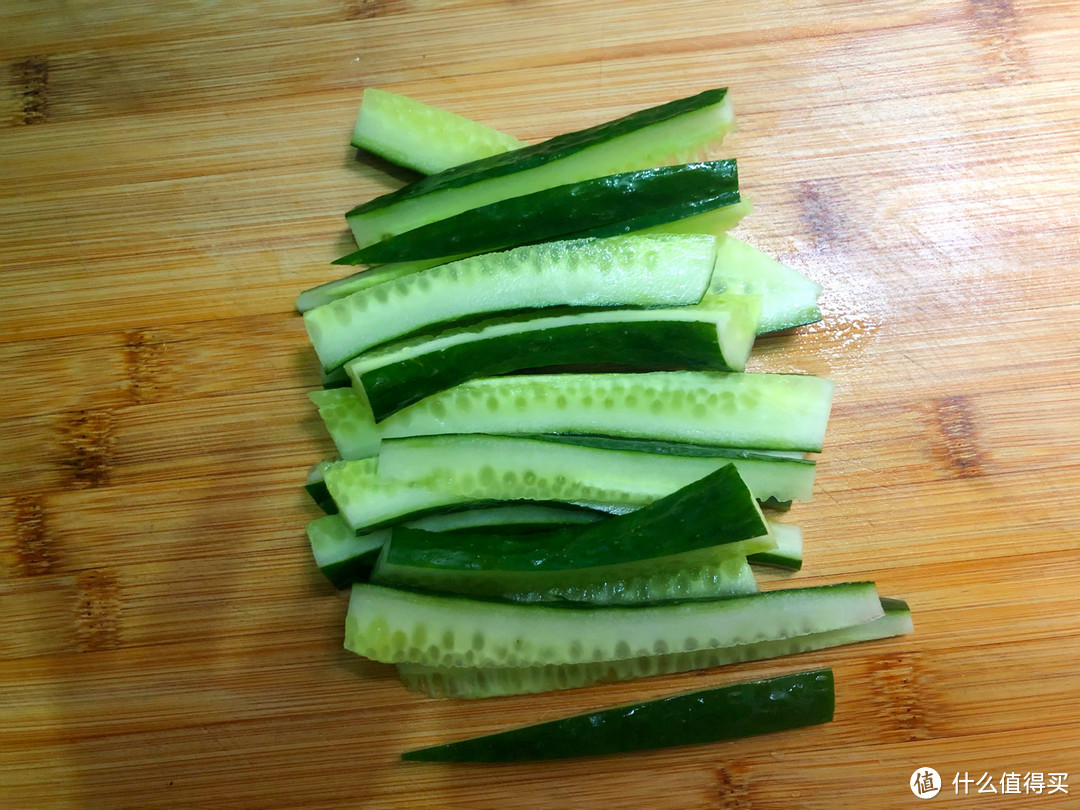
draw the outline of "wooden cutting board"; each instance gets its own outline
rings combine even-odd
[[[621,2],[617,0],[267,0],[263,2],[8,0],[0,6],[4,90],[0,96],[0,507],[0,806],[5,808],[400,807],[892,808],[918,803],[907,785],[915,768],[936,768],[951,807],[991,805],[976,783],[956,797],[954,774],[993,783],[1002,807],[1080,807],[1080,406],[1080,159],[1080,12],[1072,0]],[[914,606],[915,635],[777,661],[548,695],[470,702],[437,701],[404,691],[387,668],[341,650],[344,604],[311,563],[302,526],[317,514],[299,487],[307,467],[332,449],[304,395],[319,379],[293,303],[297,291],[335,276],[327,262],[350,248],[341,213],[408,178],[346,145],[362,89],[371,84],[406,93],[535,141],[712,86],[730,85],[741,127],[716,155],[735,155],[756,210],[738,234],[824,284],[823,323],[760,342],[753,369],[829,374],[839,387],[814,499],[789,513],[806,531],[808,564],[792,583],[869,579]],[[398,763],[403,749],[637,699],[816,666],[836,668],[837,720],[824,727],[682,750],[533,766],[455,768]],[[1043,793],[1001,796],[1010,775],[1043,774]],[[1071,787],[1049,796],[1052,772]]]

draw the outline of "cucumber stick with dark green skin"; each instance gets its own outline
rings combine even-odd
[[[649,371],[672,368],[742,371],[753,343],[760,304],[754,296],[707,296],[696,306],[655,309],[613,309],[574,313],[539,313],[486,320],[467,327],[443,331],[435,336],[402,341],[363,354],[344,366],[356,390],[366,397],[378,421],[421,399],[471,379],[556,366],[566,368],[604,366],[629,371]]]
[[[689,693],[563,719],[401,754],[403,760],[450,762],[520,762],[597,756],[698,744],[739,738],[830,722],[834,713],[834,686],[832,669],[821,669]]]
[[[345,216],[361,249],[423,226],[495,202],[593,178],[655,166],[668,159],[695,154],[702,148],[719,141],[735,124],[726,89],[716,89],[644,110],[608,123],[556,137],[542,143],[451,168],[354,208]]]
[[[371,581],[398,587],[412,587],[443,593],[510,598],[520,594],[550,593],[557,588],[587,588],[637,578],[660,569],[683,568],[689,563],[712,563],[776,548],[760,508],[732,465],[728,465],[639,510],[599,522],[530,536],[456,533],[446,534],[395,528],[390,542],[384,546]]]
[[[476,699],[518,694],[537,693],[705,669],[748,661],[769,659],[794,654],[904,635],[913,631],[910,609],[902,600],[882,598],[881,604],[884,615],[871,621],[843,628],[770,641],[758,641],[747,644],[702,651],[678,652],[605,662],[529,667],[464,667],[442,668],[411,664],[398,664],[399,675],[406,687],[436,697]]]
[[[378,264],[443,259],[559,239],[618,236],[740,203],[736,162],[731,160],[686,164],[611,175],[552,188],[482,206],[371,245],[334,261],[336,265]]]
[[[690,652],[793,637],[862,624],[884,616],[874,583],[847,583],[838,585],[787,589],[717,600],[693,600],[634,606],[579,606],[519,604],[416,593],[369,584],[353,585],[346,623],[345,647],[361,656],[387,663],[407,663],[449,667],[502,667],[555,665],[628,659],[677,651]]]
[[[377,473],[372,471],[370,458],[341,463],[326,471],[325,483],[343,518],[356,531],[362,533],[436,513],[488,506],[509,501],[586,506],[613,513],[630,512],[661,498],[731,462],[758,500],[809,500],[814,476],[814,462],[710,448],[711,455],[687,456],[599,448],[535,439],[472,435],[387,440],[382,444]]]
[[[499,253],[477,256],[430,268],[356,293],[304,313],[304,323],[325,372],[371,348],[408,335],[462,319],[506,311],[563,306],[588,307],[627,306],[677,306],[695,304],[701,301],[710,279],[715,257],[715,237],[704,235],[659,235],[544,243]]]
[[[678,566],[626,577],[622,580],[584,586],[556,585],[543,591],[516,592],[504,595],[517,601],[547,601],[562,600],[603,604],[627,604],[676,599],[713,598],[754,593],[758,589],[749,562],[796,570],[801,564],[801,534],[797,527],[770,522],[769,527],[777,545],[776,549],[751,555],[748,561],[733,559],[715,563],[690,560]],[[597,523],[610,515],[590,509],[568,508],[526,503],[432,514],[403,522],[398,525],[428,532],[513,534],[522,537],[570,526]],[[317,565],[337,588],[368,580],[384,544],[391,533],[385,530],[357,534],[336,513],[309,523],[308,534]]]
[[[746,559],[734,557],[716,562],[687,562],[680,566],[653,570],[619,580],[605,581],[580,586],[557,583],[545,590],[511,592],[504,596],[514,601],[535,602],[574,602],[598,604],[632,604],[680,599],[709,599],[758,593],[755,576]],[[338,515],[328,515],[309,524],[308,531],[314,555],[321,571],[335,587],[344,588],[356,582],[369,582],[383,544],[389,540],[390,531],[385,529],[357,536]],[[567,510],[556,510],[541,506],[527,505],[433,515],[408,522],[402,525],[433,527],[459,518],[467,522],[474,513],[498,513],[515,510],[537,513],[558,511],[573,514]],[[531,524],[515,523],[489,527],[501,529],[505,533],[516,531],[523,537],[534,529],[544,528],[545,524],[537,522]],[[498,521],[506,517],[491,516]],[[580,515],[597,514],[581,511]]]
[[[482,433],[506,435],[562,434],[634,438],[721,447],[820,452],[831,407],[834,384],[828,379],[802,375],[676,371],[631,374],[615,373],[504,376],[473,380],[426,398],[376,423],[370,410],[354,392],[318,391],[308,395],[318,401],[336,400],[333,405],[319,405],[321,414],[344,459],[376,454],[380,439],[427,435]]]
[[[297,309],[301,313],[364,289],[466,256],[457,256],[452,259],[430,259],[384,264],[366,269],[303,291],[297,299]],[[718,236],[737,225],[753,208],[747,199],[736,203],[679,220],[665,222],[634,232],[636,235],[679,234],[710,234]],[[737,278],[740,268],[728,266],[728,274]],[[806,282],[805,278],[788,268],[791,273]],[[748,278],[746,283],[754,283],[757,278]],[[730,289],[735,290],[736,286],[733,282]]]

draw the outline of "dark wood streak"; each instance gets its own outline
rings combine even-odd
[[[969,15],[981,44],[985,45],[989,55],[990,76],[1000,83],[1009,84],[1027,80],[1030,73],[1027,55],[1018,35],[1018,18],[1012,0],[968,0]]]
[[[62,426],[61,444],[63,449],[61,464],[71,471],[70,484],[76,488],[93,488],[107,485],[110,477],[113,450],[115,445],[115,437],[113,433],[113,414],[108,411],[84,411],[75,412]]]
[[[402,4],[399,0],[346,0],[344,5],[345,17],[349,20],[372,19],[400,11]]]
[[[104,570],[86,571],[79,576],[77,584],[76,627],[76,650],[81,653],[118,648],[120,641],[119,619],[120,611],[115,573]]]
[[[40,499],[35,496],[23,496],[15,499],[14,504],[15,530],[15,546],[19,570],[24,576],[41,576],[56,573],[58,561],[45,525],[44,509]]]
[[[932,404],[934,416],[942,437],[944,456],[952,472],[959,478],[969,478],[983,475],[983,459],[979,447],[976,422],[969,399],[965,396],[951,396],[934,400]]]
[[[924,708],[923,669],[921,655],[917,653],[898,653],[898,654],[877,659],[871,678],[872,698],[876,713],[883,718],[881,726],[897,736],[895,741],[904,742],[929,739],[932,735],[926,723],[927,713]]]
[[[158,380],[164,363],[165,343],[144,330],[133,330],[125,333],[124,360],[128,388],[134,404],[143,404],[154,401],[158,398]]]
[[[14,63],[10,67],[11,81],[20,102],[20,110],[16,113],[13,123],[17,125],[32,125],[46,122],[49,117],[49,62],[46,56],[29,56],[22,60]]]
[[[715,790],[717,802],[709,805],[722,810],[749,810],[754,807],[747,783],[741,773],[736,773],[740,769],[734,764],[730,763],[723,767],[715,768]]]

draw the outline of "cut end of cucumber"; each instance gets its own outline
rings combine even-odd
[[[426,174],[434,174],[459,165],[519,148],[525,144],[515,138],[451,112],[424,104],[409,97],[370,87],[365,89],[360,110],[351,141],[353,146],[375,153],[390,161]]]
[[[362,394],[358,395],[352,388],[334,388],[309,392],[308,397],[317,407],[324,424],[343,459],[352,460],[378,456],[381,440],[370,406]]]
[[[822,290],[820,285],[757,249],[729,235],[719,235],[717,259],[710,285],[710,293],[727,292],[762,296],[762,310],[758,330],[760,335],[816,322],[822,318],[816,302]]]

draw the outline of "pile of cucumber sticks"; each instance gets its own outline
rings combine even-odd
[[[307,526],[316,564],[337,587],[352,587],[344,643],[357,654],[396,665],[406,686],[437,696],[480,697],[551,690],[777,656],[910,632],[911,618],[904,602],[879,598],[872,582],[758,591],[752,565],[799,569],[803,539],[795,524],[774,521],[794,501],[809,501],[816,466],[805,454],[820,452],[834,391],[829,381],[808,375],[743,373],[755,336],[818,321],[818,284],[725,233],[751,210],[740,194],[735,160],[680,163],[708,151],[735,127],[727,90],[711,90],[531,146],[466,119],[384,91],[368,89],[352,143],[428,176],[347,213],[359,249],[336,263],[369,268],[304,292],[297,302],[323,370],[325,388],[310,394],[342,458],[314,466],[306,487],[327,514]]]

